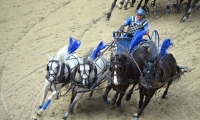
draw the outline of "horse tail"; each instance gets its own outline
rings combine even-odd
[[[174,80],[179,80],[181,77],[183,73],[183,72],[179,66],[176,66],[176,74]]]

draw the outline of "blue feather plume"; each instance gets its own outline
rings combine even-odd
[[[147,30],[136,30],[136,31],[132,39],[131,43],[129,47],[129,53],[131,53],[132,52],[134,47],[138,45],[140,42],[147,41],[146,39],[143,39],[143,35],[145,35],[146,31]]]
[[[103,49],[109,45],[107,44],[104,45],[103,41],[102,40],[94,50],[91,56],[89,57],[93,60],[95,60],[98,55],[99,52]]]
[[[78,42],[80,41],[73,39],[71,36],[69,39],[68,54],[74,53],[74,51],[78,49],[81,44],[81,42]]]
[[[166,50],[172,45],[173,45],[170,40],[170,38],[168,38],[164,40],[161,47],[160,52],[161,57],[164,57],[166,55],[167,51]]]

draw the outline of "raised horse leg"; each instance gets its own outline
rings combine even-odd
[[[44,102],[46,98],[48,92],[51,86],[49,82],[48,82],[46,79],[45,84],[43,91],[42,99],[36,112],[36,114],[37,115],[33,116],[32,120],[37,120],[37,117],[42,115],[44,111],[45,110],[46,110],[53,98],[55,98],[60,92],[62,85],[63,84],[58,84],[54,87],[52,89],[52,95],[50,95],[46,101],[47,102]]]
[[[186,21],[186,20],[189,16],[193,8],[194,8],[196,4],[197,2],[198,4],[199,0],[194,0],[192,4],[191,4],[189,9],[186,11],[184,15],[180,21],[181,23]]]
[[[108,13],[107,14],[106,20],[109,21],[110,18],[113,10],[116,4],[117,0],[114,0]]]

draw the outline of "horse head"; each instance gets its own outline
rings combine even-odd
[[[157,66],[156,68],[157,64],[155,63],[157,63],[155,59],[149,58],[151,59],[147,59],[149,60],[147,61],[142,72],[142,77],[143,75],[144,81],[142,81],[148,84],[150,84],[155,80],[156,74],[156,70]]]
[[[111,57],[111,64],[110,71],[111,71],[113,75],[112,75],[114,78],[114,84],[117,85],[121,83],[126,80],[128,79],[124,79],[127,75],[127,73],[126,73],[128,70],[131,63],[130,55],[129,57],[127,51],[125,51],[121,53],[120,54],[116,54],[112,59]]]
[[[57,57],[54,57],[48,56],[49,61],[47,65],[47,69],[46,67],[47,72],[46,79],[50,82],[54,82],[60,74],[60,72],[62,64],[61,59]]]
[[[94,68],[95,66],[92,60],[88,58],[84,58],[81,60],[79,60],[79,64],[77,66],[75,72],[76,70],[75,80],[74,78],[75,82],[79,83],[77,82],[81,82],[82,87],[83,86],[87,86],[90,85],[92,81],[91,78],[92,74],[94,74]]]

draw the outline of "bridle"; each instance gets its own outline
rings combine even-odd
[[[120,85],[128,85],[133,83],[136,81],[133,79],[128,79],[127,76],[129,67],[131,67],[133,65],[133,67],[136,67],[132,64],[135,62],[133,61],[132,61],[130,57],[132,56],[128,57],[127,56],[125,57],[129,58],[129,62],[127,63],[125,69],[126,67],[125,71],[119,81],[118,78],[117,80]],[[123,63],[116,58],[120,56],[119,55],[115,55],[115,57],[113,61],[111,61],[111,68],[113,65],[114,71],[113,69],[114,72],[113,77],[116,77],[117,78],[117,71],[116,73],[117,70],[115,69],[119,69],[116,67],[119,65],[123,65],[121,64]],[[136,71],[135,73],[134,71],[134,77],[135,75]]]
[[[47,65],[47,70],[49,75],[49,79],[51,77],[53,77],[53,81],[51,81],[48,79],[47,79],[50,83],[55,82],[56,78],[57,80],[57,75],[59,71],[60,67],[60,65],[58,60],[54,60],[54,56],[53,59],[49,61],[49,63]],[[58,65],[57,70],[58,71],[54,71],[52,68],[52,64],[55,63]],[[52,73],[50,73],[50,70],[54,72]],[[48,65],[50,64],[50,69]]]

